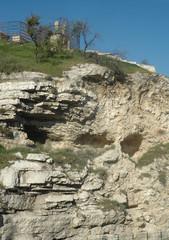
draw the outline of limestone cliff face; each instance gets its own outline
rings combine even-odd
[[[67,239],[97,239],[128,236],[127,240],[143,231],[149,233],[159,230],[165,230],[169,227],[168,206],[169,195],[168,188],[169,167],[168,154],[159,155],[149,164],[139,168],[137,164],[138,159],[152,147],[160,143],[167,143],[169,138],[169,89],[169,78],[158,74],[146,74],[136,73],[119,79],[107,68],[92,64],[85,64],[74,67],[61,78],[52,78],[44,74],[24,72],[19,74],[0,75],[0,143],[8,149],[19,145],[26,146],[33,146],[37,142],[44,144],[45,148],[57,152],[59,148],[72,147],[81,159],[80,151],[86,150],[87,159],[86,164],[83,168],[73,167],[69,164],[59,166],[53,163],[53,159],[47,153],[30,155],[26,157],[20,156],[20,160],[11,162],[10,166],[1,169],[0,180],[2,186],[0,202],[0,219],[2,240],[29,239],[42,240]],[[87,155],[89,149],[97,154]]]

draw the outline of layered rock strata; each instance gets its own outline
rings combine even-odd
[[[57,165],[48,153],[38,154],[28,154],[26,158],[18,153],[18,161],[11,161],[9,165],[2,169],[0,175],[1,188],[0,209],[1,213],[0,220],[2,240],[29,239],[45,240],[64,239],[109,239],[127,236],[130,240],[141,232],[165,231],[165,235],[169,225],[168,210],[169,206],[168,201],[168,174],[169,167],[167,154],[158,155],[153,162],[141,168],[137,166],[138,159],[151,147],[160,143],[167,143],[169,136],[168,98],[169,81],[167,77],[157,74],[145,74],[137,73],[127,76],[123,79],[119,79],[107,68],[92,64],[85,64],[74,67],[61,78],[52,78],[44,74],[23,72],[23,73],[7,75],[1,74],[0,79],[0,143],[9,149],[18,145],[32,147],[39,141],[48,150],[57,152],[59,148],[72,147],[75,152],[86,149],[87,160],[83,168],[75,168],[69,164]],[[94,152],[98,152],[97,156],[87,155],[88,148]],[[165,182],[159,177],[163,171],[165,175]]]

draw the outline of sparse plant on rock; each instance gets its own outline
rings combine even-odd
[[[0,114],[4,114],[6,111],[6,109],[2,108],[0,108]]]
[[[27,155],[29,153],[39,153],[41,152],[37,149],[33,149],[28,147],[18,147],[10,149],[9,150],[5,148],[1,145],[0,146],[0,169],[8,165],[10,160],[15,160],[18,158],[15,155],[15,153],[20,152],[23,156],[25,159]]]
[[[5,185],[4,187],[3,183],[0,182],[0,190],[5,189]]]
[[[142,178],[150,178],[151,176],[151,174],[149,173],[142,173],[138,178],[142,180],[144,179]]]
[[[59,149],[58,151],[50,153],[50,155],[53,159],[55,163],[55,164],[60,165],[70,164],[72,167],[73,168],[81,169],[85,167],[87,163],[87,162],[86,158],[82,158],[82,155],[81,157],[80,152],[75,152],[73,149],[69,148],[65,148],[63,149]]]
[[[122,204],[114,200],[111,200],[107,198],[103,199],[97,202],[98,206],[100,206],[103,211],[112,211],[110,210],[125,212],[125,206]]]
[[[137,167],[141,167],[146,166],[152,163],[153,161],[154,163],[154,159],[157,159],[163,156],[164,155],[169,154],[169,143],[165,144],[160,144],[155,146],[151,148],[138,160]]]
[[[94,168],[89,168],[88,171],[90,173],[98,174],[100,178],[104,181],[107,179],[107,172],[104,168],[100,168],[92,169]]]
[[[0,126],[0,134],[4,137],[12,138],[12,133],[8,128]]]
[[[165,186],[166,184],[166,175],[165,171],[160,170],[158,173],[158,178],[160,183]]]

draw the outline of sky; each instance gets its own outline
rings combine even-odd
[[[169,0],[83,0],[85,1],[77,0],[0,0],[0,22],[13,21],[25,21],[26,17],[31,16],[31,12],[40,16],[42,24],[46,24],[51,23],[60,18],[66,18],[72,21],[83,21],[87,22],[93,32],[98,32],[102,38],[96,40],[93,49],[105,52],[113,53],[116,48],[120,51],[126,51],[126,57],[128,61],[135,61],[140,64],[143,59],[147,59],[149,65],[155,65],[156,71],[169,77]]]

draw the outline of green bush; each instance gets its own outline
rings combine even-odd
[[[0,57],[0,72],[3,72],[9,74],[12,72],[20,72],[25,70],[23,65],[14,57],[6,57],[4,58]]]

